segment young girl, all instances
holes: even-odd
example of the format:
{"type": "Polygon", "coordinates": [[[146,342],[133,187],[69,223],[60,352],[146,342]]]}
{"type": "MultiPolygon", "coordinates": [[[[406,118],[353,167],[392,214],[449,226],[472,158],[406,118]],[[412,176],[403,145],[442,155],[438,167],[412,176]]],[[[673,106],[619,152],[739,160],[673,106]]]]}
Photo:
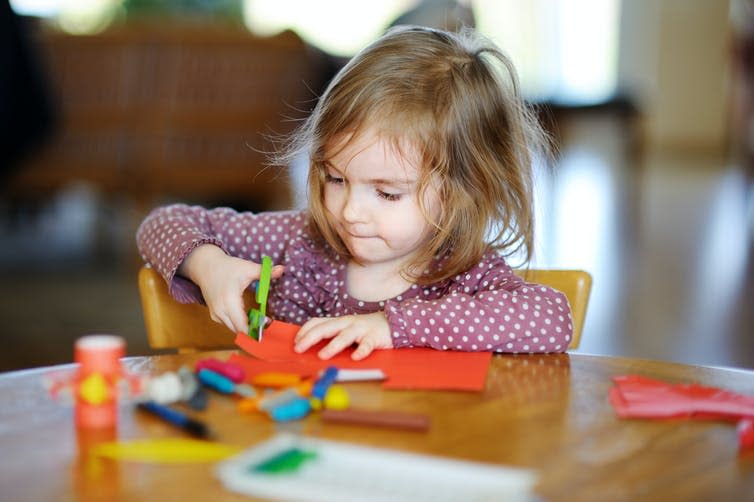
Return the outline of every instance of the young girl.
{"type": "Polygon", "coordinates": [[[521,353],[566,351],[572,332],[570,308],[564,294],[540,285],[528,284],[514,274],[504,257],[523,249],[528,260],[532,242],[531,157],[542,135],[522,103],[513,66],[499,50],[470,31],[457,34],[420,27],[396,27],[359,53],[335,76],[312,113],[277,160],[283,163],[305,152],[311,160],[308,181],[309,208],[305,211],[252,213],[178,205],[153,210],[136,234],[141,255],[168,281],[172,295],[181,302],[205,301],[212,319],[239,333],[249,328],[241,293],[259,276],[261,256],[269,255],[275,264],[267,311],[273,318],[302,325],[293,349],[301,353],[323,340],[329,340],[317,355],[325,360],[356,343],[352,357],[360,360],[376,349],[427,346],[442,350],[487,351],[521,353]]]}

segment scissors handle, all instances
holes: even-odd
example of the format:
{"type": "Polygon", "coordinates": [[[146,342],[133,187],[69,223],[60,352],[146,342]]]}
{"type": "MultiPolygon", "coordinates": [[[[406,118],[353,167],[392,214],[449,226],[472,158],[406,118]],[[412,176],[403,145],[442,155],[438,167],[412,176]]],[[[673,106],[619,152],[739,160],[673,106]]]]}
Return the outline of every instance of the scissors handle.
{"type": "Polygon", "coordinates": [[[266,305],[270,287],[272,264],[272,259],[265,255],[262,259],[260,277],[257,285],[256,296],[257,308],[250,309],[249,314],[249,336],[261,342],[262,333],[266,319],[266,305]]]}
{"type": "Polygon", "coordinates": [[[256,299],[260,312],[263,317],[266,313],[266,305],[269,292],[270,283],[271,279],[272,261],[270,257],[266,255],[262,257],[261,271],[256,293],[256,299]]]}

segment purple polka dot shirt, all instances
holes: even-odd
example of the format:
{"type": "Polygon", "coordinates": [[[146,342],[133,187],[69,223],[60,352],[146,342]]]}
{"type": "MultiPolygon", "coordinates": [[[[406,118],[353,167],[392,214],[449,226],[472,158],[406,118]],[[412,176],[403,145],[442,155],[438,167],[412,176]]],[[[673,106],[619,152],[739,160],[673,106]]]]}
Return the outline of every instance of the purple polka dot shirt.
{"type": "Polygon", "coordinates": [[[359,300],[348,295],[346,284],[347,259],[340,257],[331,249],[315,242],[307,230],[306,211],[268,212],[255,214],[226,208],[206,209],[201,207],[177,204],[156,209],[143,221],[137,233],[137,243],[142,257],[164,277],[174,298],[184,303],[203,301],[200,289],[192,282],[176,274],[176,270],[189,253],[197,246],[208,243],[220,246],[227,254],[260,263],[262,255],[269,255],[275,264],[285,265],[284,275],[272,283],[268,301],[268,312],[273,318],[300,325],[312,317],[328,317],[384,311],[390,327],[394,347],[431,347],[441,350],[488,351],[515,353],[564,352],[572,336],[571,312],[565,294],[547,287],[525,282],[515,274],[502,257],[493,252],[486,253],[479,263],[464,273],[438,283],[424,286],[414,285],[396,297],[377,302],[359,300]]]}

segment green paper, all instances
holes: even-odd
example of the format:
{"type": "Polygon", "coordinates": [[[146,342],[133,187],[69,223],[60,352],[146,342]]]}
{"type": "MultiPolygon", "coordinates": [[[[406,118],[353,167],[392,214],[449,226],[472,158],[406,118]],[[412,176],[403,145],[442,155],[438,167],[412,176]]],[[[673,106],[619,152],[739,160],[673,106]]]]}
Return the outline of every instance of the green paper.
{"type": "Polygon", "coordinates": [[[280,453],[261,463],[256,465],[251,468],[254,472],[259,472],[271,474],[282,474],[297,471],[303,463],[316,457],[316,453],[309,451],[302,450],[298,448],[291,448],[280,453]]]}

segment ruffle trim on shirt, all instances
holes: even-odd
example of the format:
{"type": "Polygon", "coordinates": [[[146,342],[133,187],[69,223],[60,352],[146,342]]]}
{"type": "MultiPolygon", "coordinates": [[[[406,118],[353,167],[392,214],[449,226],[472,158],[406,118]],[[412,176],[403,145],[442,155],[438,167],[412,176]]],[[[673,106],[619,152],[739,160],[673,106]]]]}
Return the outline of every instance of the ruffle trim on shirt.
{"type": "Polygon", "coordinates": [[[185,278],[179,276],[175,276],[169,285],[169,293],[174,299],[180,303],[196,303],[205,304],[200,288],[193,282],[185,278]]]}

